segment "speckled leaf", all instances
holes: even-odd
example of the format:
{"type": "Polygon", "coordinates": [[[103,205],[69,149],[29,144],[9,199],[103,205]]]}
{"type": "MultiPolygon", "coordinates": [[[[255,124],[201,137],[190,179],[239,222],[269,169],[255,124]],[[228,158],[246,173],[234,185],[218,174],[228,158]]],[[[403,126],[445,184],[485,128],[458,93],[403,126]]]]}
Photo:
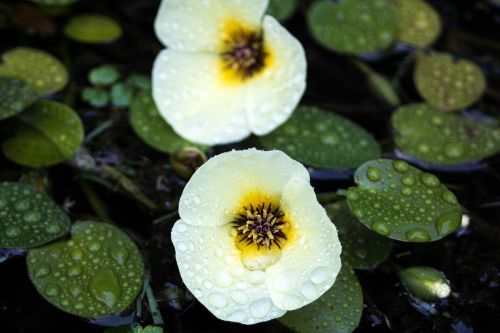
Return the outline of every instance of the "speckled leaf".
{"type": "Polygon", "coordinates": [[[354,177],[357,187],[350,187],[347,193],[348,203],[355,216],[368,227],[384,236],[401,241],[418,242],[426,242],[438,240],[452,233],[460,225],[462,214],[462,209],[453,193],[448,190],[439,180],[436,176],[422,171],[410,165],[406,162],[398,160],[378,159],[366,163],[357,169],[354,177]]]}
{"type": "Polygon", "coordinates": [[[308,165],[316,167],[335,169],[345,169],[354,168],[369,160],[381,156],[380,147],[370,134],[361,127],[347,119],[336,114],[313,107],[303,107],[298,108],[287,122],[269,135],[261,138],[262,143],[266,149],[275,149],[282,150],[293,158],[308,165]]]}
{"type": "Polygon", "coordinates": [[[484,75],[479,67],[471,61],[465,59],[459,60],[455,60],[452,55],[445,53],[437,53],[427,54],[423,53],[418,56],[414,74],[414,79],[416,87],[420,95],[430,104],[438,109],[447,110],[455,110],[468,107],[478,101],[486,89],[486,81],[484,75]]]}
{"type": "Polygon", "coordinates": [[[0,66],[0,75],[16,77],[24,81],[42,94],[48,94],[57,92],[64,88],[68,81],[68,73],[64,65],[56,58],[50,54],[44,51],[36,49],[24,47],[19,47],[10,50],[3,54],[3,62],[0,66]]]}
{"type": "Polygon", "coordinates": [[[70,221],[66,214],[45,194],[37,191],[33,188],[27,185],[21,183],[7,182],[0,182],[0,248],[25,248],[37,246],[49,242],[62,236],[68,232],[70,228],[70,221]]]}
{"type": "Polygon", "coordinates": [[[364,269],[374,266],[384,261],[389,255],[392,249],[392,242],[391,240],[376,233],[367,228],[353,215],[345,200],[326,206],[326,210],[329,216],[338,229],[340,239],[342,246],[342,259],[344,263],[346,262],[354,268],[364,269]]]}
{"type": "Polygon", "coordinates": [[[441,33],[442,28],[441,19],[437,11],[424,0],[401,0],[397,2],[399,18],[399,31],[398,40],[403,43],[419,47],[425,47],[434,43],[441,33]]]}
{"type": "Polygon", "coordinates": [[[33,88],[29,86],[23,81],[17,78],[0,76],[0,120],[8,118],[21,112],[33,103],[35,102],[38,96],[38,92],[33,88]]]}
{"type": "Polygon", "coordinates": [[[342,268],[332,288],[328,291],[316,301],[297,310],[288,312],[282,317],[278,319],[281,323],[298,333],[351,333],[357,326],[360,320],[363,308],[363,301],[362,290],[356,277],[350,266],[343,264],[342,268]]]}
{"type": "Polygon", "coordinates": [[[83,127],[80,119],[76,113],[69,107],[64,104],[55,101],[41,100],[32,105],[29,109],[11,120],[6,124],[6,128],[13,135],[4,141],[2,145],[3,152],[7,158],[19,164],[32,167],[41,167],[53,165],[61,162],[72,157],[83,141],[83,127]]]}
{"type": "Polygon", "coordinates": [[[186,140],[177,135],[161,116],[154,102],[150,91],[142,91],[134,99],[131,105],[130,119],[131,125],[139,137],[150,146],[160,151],[168,153],[172,153],[181,148],[191,146],[197,147],[203,150],[207,150],[208,146],[197,145],[186,140]]]}
{"type": "Polygon", "coordinates": [[[144,267],[141,255],[136,245],[123,231],[109,224],[89,221],[77,222],[73,227],[71,241],[61,241],[30,251],[27,259],[28,271],[31,280],[41,295],[48,301],[63,311],[85,318],[100,317],[120,312],[129,306],[134,300],[141,289],[143,283],[144,267]]]}
{"type": "Polygon", "coordinates": [[[113,42],[122,36],[122,29],[119,23],[110,17],[99,15],[82,15],[71,18],[64,28],[64,32],[67,37],[73,40],[82,43],[97,44],[113,42]]]}
{"type": "Polygon", "coordinates": [[[417,103],[401,107],[392,115],[392,125],[394,129],[396,146],[402,151],[424,162],[441,165],[459,164],[483,159],[500,151],[500,126],[496,126],[483,124],[463,116],[447,113],[443,113],[424,103],[417,103]]]}
{"type": "Polygon", "coordinates": [[[328,0],[321,0],[312,4],[307,15],[307,21],[309,29],[313,37],[321,44],[328,49],[339,52],[351,54],[368,53],[383,50],[389,47],[395,39],[397,32],[397,26],[398,22],[395,5],[391,1],[385,0],[344,0],[338,3],[328,0]]]}
{"type": "Polygon", "coordinates": [[[270,0],[267,10],[267,14],[274,17],[280,21],[284,21],[290,18],[294,14],[296,10],[298,5],[297,0],[270,0]]]}

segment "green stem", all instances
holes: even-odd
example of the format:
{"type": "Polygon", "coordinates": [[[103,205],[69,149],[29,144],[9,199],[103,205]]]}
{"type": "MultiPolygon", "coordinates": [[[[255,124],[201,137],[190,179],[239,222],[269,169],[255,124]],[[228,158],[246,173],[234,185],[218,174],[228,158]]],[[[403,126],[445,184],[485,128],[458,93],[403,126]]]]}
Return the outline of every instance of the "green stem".
{"type": "Polygon", "coordinates": [[[146,290],[146,295],[153,321],[156,326],[163,326],[164,322],[158,307],[158,305],[155,299],[150,283],[149,279],[148,277],[145,281],[144,286],[145,292],[146,290]]]}
{"type": "Polygon", "coordinates": [[[178,219],[179,215],[178,211],[175,211],[160,217],[152,221],[153,224],[158,224],[178,219]]]}
{"type": "Polygon", "coordinates": [[[88,201],[92,207],[98,218],[103,222],[113,224],[111,219],[107,208],[102,201],[98,195],[87,181],[82,179],[79,182],[81,188],[88,201]]]}
{"type": "Polygon", "coordinates": [[[90,143],[93,139],[112,127],[115,121],[113,118],[111,118],[107,120],[98,125],[98,126],[85,137],[84,144],[86,144],[90,143]]]}

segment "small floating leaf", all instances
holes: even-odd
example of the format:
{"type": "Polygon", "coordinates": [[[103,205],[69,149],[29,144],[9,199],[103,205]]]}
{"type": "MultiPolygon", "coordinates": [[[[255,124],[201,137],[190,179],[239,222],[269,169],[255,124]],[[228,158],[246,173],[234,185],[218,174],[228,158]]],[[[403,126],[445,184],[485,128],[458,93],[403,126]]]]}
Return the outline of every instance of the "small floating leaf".
{"type": "Polygon", "coordinates": [[[416,87],[420,95],[430,104],[438,109],[447,110],[455,110],[468,107],[478,101],[486,89],[486,81],[484,75],[479,67],[471,61],[465,59],[455,60],[452,55],[445,53],[437,53],[427,54],[423,53],[418,56],[414,73],[414,79],[416,87]]]}
{"type": "Polygon", "coordinates": [[[440,16],[437,11],[424,0],[401,0],[397,2],[399,18],[399,31],[398,40],[403,43],[419,47],[425,47],[434,43],[441,33],[442,27],[440,16]]]}
{"type": "Polygon", "coordinates": [[[346,202],[342,201],[326,206],[326,210],[329,216],[338,229],[340,239],[342,246],[342,259],[344,263],[346,262],[354,268],[368,268],[376,265],[384,261],[389,255],[392,249],[392,241],[372,231],[362,224],[352,213],[346,202]]]}
{"type": "Polygon", "coordinates": [[[131,87],[124,83],[120,82],[118,82],[113,85],[111,89],[111,100],[112,104],[116,107],[121,108],[129,106],[133,97],[133,91],[131,87]]]}
{"type": "Polygon", "coordinates": [[[119,71],[115,66],[109,65],[103,65],[98,67],[94,68],[89,72],[88,77],[89,82],[97,86],[108,86],[114,83],[119,79],[120,75],[119,71]]]}
{"type": "Polygon", "coordinates": [[[296,10],[298,5],[297,0],[270,0],[267,10],[267,14],[272,16],[276,18],[276,19],[280,21],[284,21],[290,18],[294,14],[296,10]]]}
{"type": "Polygon", "coordinates": [[[89,104],[94,107],[99,108],[106,106],[110,102],[110,97],[109,92],[100,88],[93,88],[87,87],[82,90],[81,99],[89,104]]]}
{"type": "Polygon", "coordinates": [[[459,226],[462,216],[462,209],[453,193],[448,190],[439,180],[436,176],[422,171],[401,160],[378,159],[365,163],[355,171],[355,181],[358,186],[349,188],[347,195],[348,203],[356,217],[368,227],[382,235],[396,240],[414,242],[428,242],[440,239],[450,234],[459,226]]]}
{"type": "Polygon", "coordinates": [[[424,103],[416,103],[401,107],[393,114],[392,125],[395,131],[395,141],[398,148],[402,151],[425,162],[441,165],[464,163],[483,159],[500,151],[500,127],[483,124],[463,116],[449,113],[443,113],[424,103]]]}
{"type": "Polygon", "coordinates": [[[35,89],[29,86],[21,80],[17,78],[0,76],[0,120],[8,118],[21,112],[36,101],[38,93],[35,89]]]}
{"type": "Polygon", "coordinates": [[[296,160],[315,167],[338,169],[354,168],[369,160],[381,156],[380,147],[370,134],[361,127],[347,119],[336,114],[313,107],[299,107],[287,122],[269,135],[260,138],[265,148],[282,150],[296,160]]]}
{"type": "Polygon", "coordinates": [[[32,105],[29,109],[8,122],[6,128],[14,135],[4,141],[2,145],[2,150],[7,158],[19,164],[32,167],[41,167],[53,165],[61,162],[72,157],[83,141],[83,126],[76,112],[66,105],[55,101],[41,100],[32,105]]]}
{"type": "Polygon", "coordinates": [[[58,308],[69,313],[86,318],[106,316],[122,311],[134,301],[143,284],[144,266],[141,255],[137,247],[126,234],[114,226],[103,223],[88,221],[76,223],[72,230],[72,238],[68,241],[61,241],[30,251],[27,260],[29,275],[32,282],[43,297],[58,308]]]}
{"type": "Polygon", "coordinates": [[[328,49],[339,52],[351,54],[368,53],[383,50],[390,46],[396,36],[398,23],[395,6],[389,0],[346,0],[336,3],[330,0],[321,0],[313,3],[310,8],[307,15],[307,21],[309,29],[313,37],[321,44],[328,49]]]}
{"type": "Polygon", "coordinates": [[[172,153],[181,148],[185,147],[194,146],[206,151],[207,146],[196,145],[178,136],[160,115],[158,110],[149,91],[142,91],[134,99],[131,105],[130,122],[134,130],[143,141],[152,147],[160,151],[168,153],[172,153]]]}
{"type": "Polygon", "coordinates": [[[402,269],[398,274],[401,281],[407,288],[413,296],[425,301],[435,301],[449,296],[451,290],[450,283],[443,273],[431,267],[419,266],[402,269]]]}
{"type": "Polygon", "coordinates": [[[68,81],[68,73],[64,65],[56,58],[50,54],[44,51],[36,49],[24,47],[19,47],[11,50],[3,54],[3,62],[0,66],[0,75],[16,77],[23,80],[42,94],[48,94],[57,92],[64,88],[68,81]]]}
{"type": "Polygon", "coordinates": [[[363,308],[363,300],[362,291],[358,281],[349,265],[343,265],[332,288],[329,290],[317,300],[310,304],[297,310],[288,312],[282,317],[278,319],[281,323],[298,333],[351,333],[357,326],[360,320],[363,308]]]}
{"type": "Polygon", "coordinates": [[[66,36],[75,41],[82,43],[97,44],[113,42],[122,36],[122,29],[118,22],[111,18],[106,16],[88,14],[90,15],[82,15],[71,18],[64,28],[64,32],[66,36]]]}
{"type": "Polygon", "coordinates": [[[25,248],[37,246],[51,241],[60,237],[67,233],[70,228],[70,223],[69,219],[62,209],[57,206],[46,194],[37,191],[33,188],[27,185],[21,183],[7,182],[0,182],[0,248],[25,248]]]}

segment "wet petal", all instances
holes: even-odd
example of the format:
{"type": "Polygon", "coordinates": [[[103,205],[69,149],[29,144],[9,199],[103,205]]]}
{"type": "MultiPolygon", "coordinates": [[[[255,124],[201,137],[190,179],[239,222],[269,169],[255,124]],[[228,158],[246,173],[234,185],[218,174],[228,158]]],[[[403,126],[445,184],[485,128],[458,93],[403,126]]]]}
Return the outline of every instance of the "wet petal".
{"type": "Polygon", "coordinates": [[[340,255],[341,251],[341,246],[337,236],[337,230],[328,217],[323,207],[318,203],[313,189],[308,182],[303,179],[296,178],[291,181],[284,191],[284,195],[281,203],[284,211],[290,217],[295,229],[295,239],[283,249],[281,259],[275,265],[268,267],[266,271],[268,284],[273,302],[278,307],[285,310],[294,310],[312,302],[318,298],[332,286],[341,267],[340,255]]]}
{"type": "Polygon", "coordinates": [[[268,0],[162,0],[155,22],[155,32],[163,44],[174,50],[218,52],[226,26],[232,22],[236,22],[254,30],[259,30],[262,17],[268,5],[268,0]]]}
{"type": "Polygon", "coordinates": [[[251,271],[245,268],[241,262],[238,251],[234,244],[235,239],[230,226],[208,227],[192,226],[180,220],[173,226],[172,239],[176,252],[176,257],[182,279],[189,289],[204,306],[220,319],[248,324],[252,324],[273,319],[282,316],[285,312],[274,305],[271,299],[265,282],[266,278],[265,271],[251,271]]]}

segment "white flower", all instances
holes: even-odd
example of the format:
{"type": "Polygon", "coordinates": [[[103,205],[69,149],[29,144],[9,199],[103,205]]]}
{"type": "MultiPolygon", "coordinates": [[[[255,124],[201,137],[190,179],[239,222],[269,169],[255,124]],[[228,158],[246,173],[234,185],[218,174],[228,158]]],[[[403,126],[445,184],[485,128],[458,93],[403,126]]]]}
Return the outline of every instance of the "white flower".
{"type": "Polygon", "coordinates": [[[305,90],[306,62],[304,51],[300,43],[272,17],[264,15],[269,0],[163,0],[155,22],[155,28],[158,38],[168,47],[158,55],[153,68],[153,96],[163,118],[183,137],[194,142],[206,144],[220,144],[239,141],[252,133],[259,135],[267,134],[287,120],[297,105],[305,90]]]}
{"type": "Polygon", "coordinates": [[[317,201],[314,191],[309,182],[309,174],[303,166],[280,151],[262,151],[250,150],[227,152],[214,157],[197,170],[187,185],[180,199],[179,212],[181,219],[173,226],[172,237],[177,261],[183,281],[198,300],[220,319],[248,324],[270,320],[281,316],[288,310],[294,310],[314,301],[333,285],[341,265],[340,258],[341,247],[335,227],[328,218],[324,209],[317,201]]]}

